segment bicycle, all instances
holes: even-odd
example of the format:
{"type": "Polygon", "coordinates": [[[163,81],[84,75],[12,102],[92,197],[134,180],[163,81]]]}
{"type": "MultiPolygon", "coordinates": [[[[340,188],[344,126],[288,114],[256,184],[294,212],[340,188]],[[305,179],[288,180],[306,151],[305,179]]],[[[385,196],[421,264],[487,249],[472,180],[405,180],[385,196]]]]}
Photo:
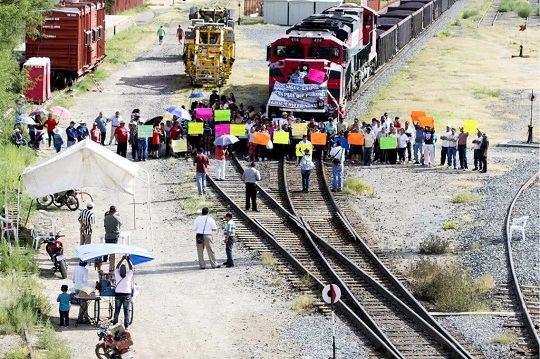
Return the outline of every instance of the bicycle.
{"type": "Polygon", "coordinates": [[[87,192],[86,192],[79,190],[74,190],[75,194],[80,202],[85,203],[91,201],[89,202],[93,202],[93,197],[87,192]]]}

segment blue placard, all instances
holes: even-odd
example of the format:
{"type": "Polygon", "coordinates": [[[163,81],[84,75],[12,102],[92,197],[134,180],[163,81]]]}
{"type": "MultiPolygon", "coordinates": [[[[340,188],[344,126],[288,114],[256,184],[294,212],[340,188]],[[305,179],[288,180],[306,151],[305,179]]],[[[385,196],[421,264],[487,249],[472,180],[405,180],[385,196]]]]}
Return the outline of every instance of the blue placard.
{"type": "Polygon", "coordinates": [[[341,141],[341,147],[346,150],[349,150],[349,146],[350,147],[347,139],[346,138],[336,137],[334,139],[334,144],[337,143],[338,140],[341,141]]]}

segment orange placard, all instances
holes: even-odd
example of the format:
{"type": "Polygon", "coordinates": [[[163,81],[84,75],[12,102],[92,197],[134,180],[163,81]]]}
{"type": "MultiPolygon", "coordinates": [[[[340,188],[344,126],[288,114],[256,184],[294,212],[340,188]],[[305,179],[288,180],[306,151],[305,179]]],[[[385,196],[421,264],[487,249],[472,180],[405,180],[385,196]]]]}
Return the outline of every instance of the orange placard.
{"type": "Polygon", "coordinates": [[[263,133],[259,132],[255,132],[254,135],[254,139],[253,141],[255,144],[262,145],[266,146],[268,143],[270,139],[270,135],[268,134],[263,133]]]}
{"type": "Polygon", "coordinates": [[[364,145],[364,135],[361,133],[349,133],[348,136],[348,141],[349,145],[364,145]]]}
{"type": "Polygon", "coordinates": [[[314,145],[326,145],[327,139],[326,141],[327,136],[326,133],[312,133],[311,136],[311,140],[310,142],[314,145]]]}
{"type": "Polygon", "coordinates": [[[413,111],[412,110],[411,115],[412,122],[418,121],[419,119],[419,117],[425,117],[426,115],[427,114],[423,111],[413,111]]]}
{"type": "Polygon", "coordinates": [[[418,118],[419,126],[424,127],[428,126],[432,128],[434,128],[434,119],[435,118],[431,117],[422,116],[418,118]]]}

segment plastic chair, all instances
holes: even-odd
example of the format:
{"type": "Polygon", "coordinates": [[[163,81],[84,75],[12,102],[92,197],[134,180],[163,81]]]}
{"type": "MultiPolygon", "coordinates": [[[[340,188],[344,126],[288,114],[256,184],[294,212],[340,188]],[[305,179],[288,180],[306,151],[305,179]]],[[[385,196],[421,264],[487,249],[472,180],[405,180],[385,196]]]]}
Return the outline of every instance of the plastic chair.
{"type": "Polygon", "coordinates": [[[513,232],[514,230],[518,230],[522,232],[522,237],[524,241],[525,239],[525,227],[527,223],[529,216],[525,216],[518,218],[514,218],[510,227],[510,239],[512,239],[513,232]]]}
{"type": "Polygon", "coordinates": [[[15,239],[15,233],[16,229],[12,221],[0,216],[1,227],[1,231],[0,240],[1,240],[5,237],[8,242],[12,241],[11,240],[11,234],[12,232],[15,239]]]}

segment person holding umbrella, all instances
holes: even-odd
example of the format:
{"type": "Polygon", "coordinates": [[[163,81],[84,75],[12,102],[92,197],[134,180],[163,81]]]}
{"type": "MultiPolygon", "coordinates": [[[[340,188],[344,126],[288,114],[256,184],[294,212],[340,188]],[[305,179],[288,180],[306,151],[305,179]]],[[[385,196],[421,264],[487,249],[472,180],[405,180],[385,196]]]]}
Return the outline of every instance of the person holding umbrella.
{"type": "Polygon", "coordinates": [[[227,153],[227,147],[223,145],[216,145],[215,148],[216,173],[216,179],[217,181],[221,181],[225,180],[226,157],[227,153]]]}

